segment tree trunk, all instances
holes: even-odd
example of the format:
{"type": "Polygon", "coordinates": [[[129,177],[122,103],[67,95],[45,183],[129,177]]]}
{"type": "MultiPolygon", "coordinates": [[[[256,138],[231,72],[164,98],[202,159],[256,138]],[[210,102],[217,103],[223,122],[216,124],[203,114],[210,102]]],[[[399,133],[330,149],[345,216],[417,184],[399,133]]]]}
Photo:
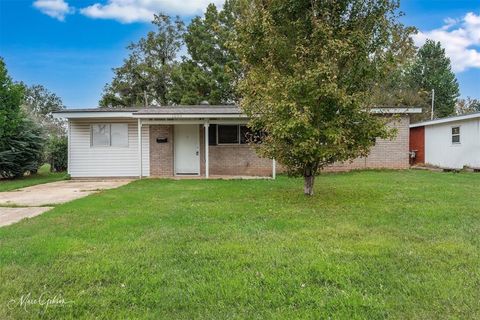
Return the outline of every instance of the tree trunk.
{"type": "Polygon", "coordinates": [[[314,174],[305,174],[304,177],[304,194],[310,196],[314,195],[313,194],[313,192],[315,176],[314,174]]]}

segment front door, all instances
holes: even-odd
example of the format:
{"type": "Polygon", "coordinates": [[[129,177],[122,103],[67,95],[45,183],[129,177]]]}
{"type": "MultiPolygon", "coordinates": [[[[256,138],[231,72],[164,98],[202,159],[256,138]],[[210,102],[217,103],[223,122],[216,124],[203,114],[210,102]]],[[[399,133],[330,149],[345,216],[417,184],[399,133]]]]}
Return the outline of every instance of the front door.
{"type": "Polygon", "coordinates": [[[199,136],[199,125],[175,125],[175,134],[174,138],[175,152],[174,156],[175,160],[175,173],[178,175],[200,175],[199,136]]]}

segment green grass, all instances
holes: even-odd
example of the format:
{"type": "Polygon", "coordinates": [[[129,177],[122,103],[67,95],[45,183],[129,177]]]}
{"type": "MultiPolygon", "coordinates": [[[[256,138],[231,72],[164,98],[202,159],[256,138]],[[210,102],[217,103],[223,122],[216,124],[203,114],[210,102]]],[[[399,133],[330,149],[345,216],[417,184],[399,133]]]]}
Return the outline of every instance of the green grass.
{"type": "Polygon", "coordinates": [[[64,172],[54,173],[50,171],[50,165],[46,164],[40,167],[37,174],[31,175],[16,179],[0,180],[0,192],[5,191],[10,191],[31,186],[45,183],[63,180],[67,179],[68,175],[64,172]]]}
{"type": "Polygon", "coordinates": [[[317,179],[315,197],[307,198],[302,195],[302,180],[282,177],[275,181],[267,180],[206,181],[196,180],[144,180],[58,206],[46,214],[0,229],[0,319],[91,319],[283,319],[305,318],[366,319],[471,319],[480,317],[480,175],[407,171],[366,171],[341,174],[326,174],[317,179]],[[47,308],[35,305],[20,307],[17,299],[29,293],[31,298],[60,296],[71,303],[47,308]]]}

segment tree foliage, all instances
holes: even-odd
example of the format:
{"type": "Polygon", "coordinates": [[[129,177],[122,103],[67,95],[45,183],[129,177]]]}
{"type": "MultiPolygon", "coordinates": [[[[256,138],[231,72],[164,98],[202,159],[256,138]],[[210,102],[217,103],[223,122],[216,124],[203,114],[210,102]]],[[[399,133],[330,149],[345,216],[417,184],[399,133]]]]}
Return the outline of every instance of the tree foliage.
{"type": "MultiPolygon", "coordinates": [[[[409,72],[409,81],[410,87],[416,89],[420,95],[427,96],[430,102],[432,89],[435,89],[434,118],[439,118],[448,116],[454,114],[456,101],[459,95],[459,86],[455,74],[452,72],[450,59],[446,57],[445,52],[440,43],[432,40],[427,40],[425,44],[419,48],[416,58],[409,72]]],[[[424,118],[431,117],[431,108],[425,107],[424,118]]]]}
{"type": "Polygon", "coordinates": [[[46,148],[46,160],[50,165],[51,171],[58,172],[66,171],[68,166],[68,140],[66,136],[57,136],[51,138],[48,142],[46,148]]]}
{"type": "Polygon", "coordinates": [[[38,125],[28,118],[25,115],[21,108],[24,95],[24,88],[22,84],[14,83],[9,76],[3,59],[0,59],[0,177],[5,178],[17,177],[22,175],[26,172],[36,172],[41,163],[42,157],[43,141],[41,129],[38,125]]]}
{"type": "Polygon", "coordinates": [[[241,70],[236,54],[229,44],[235,37],[235,24],[237,17],[237,11],[236,2],[231,0],[225,2],[222,10],[218,11],[214,3],[208,6],[203,17],[195,17],[188,27],[184,37],[189,57],[182,60],[174,74],[171,95],[172,102],[182,104],[196,104],[206,100],[211,104],[226,104],[236,102],[238,98],[235,89],[241,70]]]}
{"type": "Polygon", "coordinates": [[[128,47],[131,53],[122,66],[114,69],[115,76],[111,83],[106,85],[100,105],[106,107],[127,107],[149,105],[182,104],[198,104],[205,101],[211,104],[229,104],[237,101],[236,85],[241,74],[241,68],[235,52],[228,44],[235,38],[235,23],[237,19],[237,8],[235,0],[226,0],[222,10],[218,10],[214,4],[210,4],[207,8],[204,16],[194,17],[186,30],[183,24],[178,18],[174,21],[168,16],[156,15],[153,23],[156,28],[156,32],[151,32],[137,43],[133,44],[128,47]],[[178,61],[178,53],[184,45],[188,54],[178,61]]]}
{"type": "Polygon", "coordinates": [[[65,109],[61,98],[54,93],[50,92],[48,89],[41,85],[33,85],[31,86],[25,86],[24,92],[25,91],[23,104],[22,107],[26,114],[35,122],[40,125],[45,133],[48,137],[57,136],[62,136],[66,134],[66,130],[65,121],[53,118],[53,112],[59,111],[65,109]]]}
{"type": "MultiPolygon", "coordinates": [[[[409,33],[401,32],[393,35],[395,37],[393,43],[397,48],[395,50],[395,57],[396,63],[390,65],[390,69],[385,74],[382,81],[377,82],[372,90],[371,101],[371,105],[390,107],[413,107],[428,108],[430,99],[428,94],[420,89],[417,85],[412,85],[409,71],[415,62],[417,50],[409,33]]],[[[411,32],[415,31],[412,27],[411,32]]]]}
{"type": "Polygon", "coordinates": [[[149,105],[163,105],[168,103],[167,97],[169,88],[171,85],[171,76],[176,57],[183,43],[184,24],[178,16],[174,20],[170,17],[162,14],[155,14],[152,23],[155,27],[155,31],[150,31],[146,37],[140,39],[137,43],[133,43],[127,47],[130,51],[128,58],[124,60],[124,64],[121,67],[113,69],[115,75],[111,83],[106,85],[104,89],[104,93],[100,101],[101,107],[129,107],[149,105]]]}
{"type": "Polygon", "coordinates": [[[292,175],[303,175],[305,179],[305,193],[311,195],[315,176],[323,167],[338,161],[347,161],[360,156],[366,156],[378,137],[383,138],[391,137],[394,133],[385,126],[385,120],[370,113],[369,108],[372,98],[372,90],[397,64],[402,48],[394,41],[398,38],[407,38],[412,30],[403,26],[398,20],[398,1],[374,0],[366,2],[359,0],[322,1],[300,0],[245,0],[242,4],[235,45],[246,74],[240,84],[242,99],[241,105],[245,113],[251,117],[250,126],[254,129],[266,131],[263,143],[256,145],[257,151],[263,156],[277,159],[292,175]]]}
{"type": "Polygon", "coordinates": [[[455,110],[456,108],[456,114],[460,115],[465,114],[480,112],[480,100],[471,98],[472,97],[468,97],[465,99],[458,99],[456,105],[455,110]]]}

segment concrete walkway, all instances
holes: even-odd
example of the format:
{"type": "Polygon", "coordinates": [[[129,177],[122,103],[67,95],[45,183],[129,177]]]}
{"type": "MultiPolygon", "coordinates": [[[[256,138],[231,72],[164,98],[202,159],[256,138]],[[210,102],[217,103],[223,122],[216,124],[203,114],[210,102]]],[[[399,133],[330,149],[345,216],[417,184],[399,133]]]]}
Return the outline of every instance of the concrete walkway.
{"type": "Polygon", "coordinates": [[[0,227],[17,222],[24,218],[38,215],[51,209],[51,206],[71,201],[91,194],[102,190],[116,188],[124,185],[133,180],[120,180],[78,180],[62,181],[37,185],[13,191],[4,192],[0,192],[0,227]]]}
{"type": "Polygon", "coordinates": [[[41,214],[53,208],[51,207],[26,207],[18,208],[0,207],[0,227],[12,224],[17,222],[25,218],[30,218],[41,214]]]}

